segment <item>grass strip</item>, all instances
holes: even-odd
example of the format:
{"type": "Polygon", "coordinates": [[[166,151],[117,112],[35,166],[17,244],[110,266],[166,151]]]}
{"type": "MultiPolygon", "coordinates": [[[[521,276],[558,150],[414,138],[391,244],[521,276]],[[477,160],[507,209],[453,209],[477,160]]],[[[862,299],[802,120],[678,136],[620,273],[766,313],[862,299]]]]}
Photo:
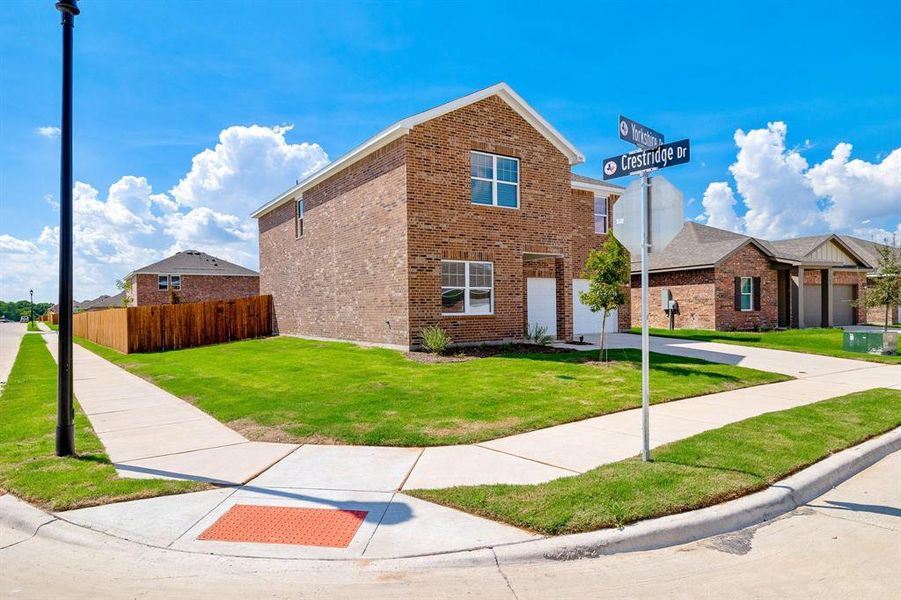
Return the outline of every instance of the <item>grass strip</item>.
{"type": "MultiPolygon", "coordinates": [[[[650,335],[660,337],[675,338],[773,349],[815,354],[834,357],[890,364],[901,364],[901,355],[881,355],[846,351],[842,349],[843,345],[843,330],[838,328],[821,328],[793,329],[781,331],[751,332],[734,332],[693,329],[682,329],[670,330],[651,328],[650,335]]],[[[640,335],[640,328],[632,328],[631,333],[640,335]]]]}
{"type": "MultiPolygon", "coordinates": [[[[125,355],[80,339],[82,346],[188,401],[251,439],[300,443],[309,442],[370,445],[415,446],[473,443],[640,406],[640,352],[636,350],[611,350],[612,362],[606,365],[589,364],[597,358],[596,352],[514,354],[457,362],[422,364],[394,350],[285,337],[276,337],[157,353],[125,355]]],[[[780,375],[690,358],[651,354],[652,402],[656,403],[788,379],[780,375]]]]}
{"type": "Polygon", "coordinates": [[[652,451],[653,462],[644,463],[637,457],[599,467],[583,474],[534,485],[486,485],[405,492],[417,497],[544,534],[567,534],[621,526],[641,520],[702,508],[757,491],[836,452],[855,445],[901,425],[901,390],[874,389],[786,410],[764,414],[662,446],[652,451]]]}
{"type": "Polygon", "coordinates": [[[210,486],[199,483],[167,480],[119,478],[85,415],[76,403],[76,457],[55,457],[56,395],[57,367],[48,350],[43,336],[24,336],[10,375],[0,398],[0,489],[50,510],[64,510],[126,500],[204,489],[210,486]]]}

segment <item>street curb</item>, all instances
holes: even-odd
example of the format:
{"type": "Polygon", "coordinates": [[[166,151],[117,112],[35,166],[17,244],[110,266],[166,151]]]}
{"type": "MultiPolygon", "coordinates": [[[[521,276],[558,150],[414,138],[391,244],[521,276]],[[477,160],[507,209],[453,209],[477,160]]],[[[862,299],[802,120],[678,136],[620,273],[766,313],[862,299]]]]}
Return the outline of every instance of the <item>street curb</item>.
{"type": "Polygon", "coordinates": [[[619,553],[651,550],[684,544],[757,525],[789,512],[816,498],[901,448],[901,426],[883,435],[837,453],[759,492],[721,504],[684,513],[639,522],[620,529],[598,531],[550,538],[493,548],[500,563],[532,562],[542,560],[566,561],[619,553]]]}
{"type": "MultiPolygon", "coordinates": [[[[764,523],[789,512],[816,498],[901,448],[901,426],[890,432],[835,454],[759,492],[717,505],[684,513],[639,522],[620,529],[612,529],[497,545],[490,544],[449,552],[366,559],[357,557],[344,559],[272,558],[267,560],[297,560],[326,563],[366,561],[368,565],[377,563],[389,568],[399,568],[403,566],[428,567],[468,567],[495,562],[499,565],[528,562],[576,560],[620,553],[651,550],[680,545],[764,523]]],[[[10,495],[0,497],[0,526],[25,538],[35,535],[42,526],[59,519],[58,515],[44,511],[10,495]]],[[[78,530],[92,531],[128,542],[126,538],[63,521],[76,529],[56,531],[48,535],[73,544],[87,544],[79,535],[72,536],[78,530]]],[[[224,554],[223,558],[264,558],[224,554]]],[[[145,546],[170,549],[140,542],[134,542],[145,546]]]]}

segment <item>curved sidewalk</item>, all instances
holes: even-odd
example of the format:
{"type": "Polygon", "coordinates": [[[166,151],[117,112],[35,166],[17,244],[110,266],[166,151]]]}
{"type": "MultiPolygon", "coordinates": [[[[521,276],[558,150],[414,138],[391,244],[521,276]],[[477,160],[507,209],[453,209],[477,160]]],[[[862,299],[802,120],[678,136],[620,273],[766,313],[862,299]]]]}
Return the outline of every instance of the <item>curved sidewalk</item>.
{"type": "MultiPolygon", "coordinates": [[[[76,394],[112,456],[123,476],[151,476],[210,480],[210,473],[221,464],[206,457],[242,448],[278,446],[278,452],[295,450],[244,485],[63,512],[62,519],[123,538],[177,550],[245,556],[342,559],[378,558],[452,552],[534,540],[539,536],[402,494],[405,489],[486,483],[535,483],[578,473],[637,454],[640,447],[640,410],[631,410],[467,446],[408,448],[302,445],[294,448],[232,439],[238,435],[196,408],[82,348],[76,347],[76,394]],[[236,504],[353,510],[367,513],[357,533],[347,548],[204,541],[197,537],[236,504]],[[216,445],[199,451],[193,445],[211,443],[216,445]],[[132,458],[140,452],[153,453],[151,458],[132,458]],[[183,443],[185,451],[170,452],[183,443]]],[[[651,438],[655,446],[766,412],[781,410],[874,387],[901,387],[901,367],[825,358],[814,373],[798,379],[651,406],[651,438]]],[[[791,368],[805,361],[802,354],[791,368]]],[[[242,477],[227,477],[237,484],[242,477]]],[[[727,346],[733,356],[738,347],[727,346]]]]}

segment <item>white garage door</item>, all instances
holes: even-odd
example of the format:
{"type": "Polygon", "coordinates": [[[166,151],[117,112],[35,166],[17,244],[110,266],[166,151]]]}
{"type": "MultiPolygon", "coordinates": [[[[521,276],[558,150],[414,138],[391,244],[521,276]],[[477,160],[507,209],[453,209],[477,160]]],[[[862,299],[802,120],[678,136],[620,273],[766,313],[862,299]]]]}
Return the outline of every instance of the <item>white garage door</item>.
{"type": "Polygon", "coordinates": [[[527,315],[529,326],[533,328],[536,324],[546,327],[549,335],[556,337],[556,282],[554,278],[527,278],[527,315]]]}
{"type": "MultiPolygon", "coordinates": [[[[601,321],[602,315],[599,313],[594,313],[580,301],[579,294],[588,290],[589,286],[589,281],[585,279],[573,279],[573,331],[575,336],[586,335],[599,334],[601,329],[601,321]]],[[[608,314],[606,324],[606,332],[616,332],[618,329],[617,311],[613,310],[608,314]]]]}

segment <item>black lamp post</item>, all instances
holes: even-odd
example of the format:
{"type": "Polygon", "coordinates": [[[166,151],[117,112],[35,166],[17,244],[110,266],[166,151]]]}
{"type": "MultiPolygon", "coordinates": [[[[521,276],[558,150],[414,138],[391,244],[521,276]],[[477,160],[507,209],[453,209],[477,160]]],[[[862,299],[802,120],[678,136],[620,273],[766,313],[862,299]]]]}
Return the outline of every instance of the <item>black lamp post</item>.
{"type": "Polygon", "coordinates": [[[30,323],[34,323],[34,314],[33,293],[33,289],[29,289],[30,299],[30,323]]]}
{"type": "Polygon", "coordinates": [[[72,227],[73,207],[72,188],[73,184],[72,161],[72,78],[74,17],[80,13],[76,0],[60,0],[55,6],[62,14],[62,43],[63,49],[61,143],[60,191],[59,288],[58,382],[58,407],[56,437],[56,455],[61,456],[73,455],[75,451],[74,436],[73,377],[72,367],[73,251],[72,227]]]}

